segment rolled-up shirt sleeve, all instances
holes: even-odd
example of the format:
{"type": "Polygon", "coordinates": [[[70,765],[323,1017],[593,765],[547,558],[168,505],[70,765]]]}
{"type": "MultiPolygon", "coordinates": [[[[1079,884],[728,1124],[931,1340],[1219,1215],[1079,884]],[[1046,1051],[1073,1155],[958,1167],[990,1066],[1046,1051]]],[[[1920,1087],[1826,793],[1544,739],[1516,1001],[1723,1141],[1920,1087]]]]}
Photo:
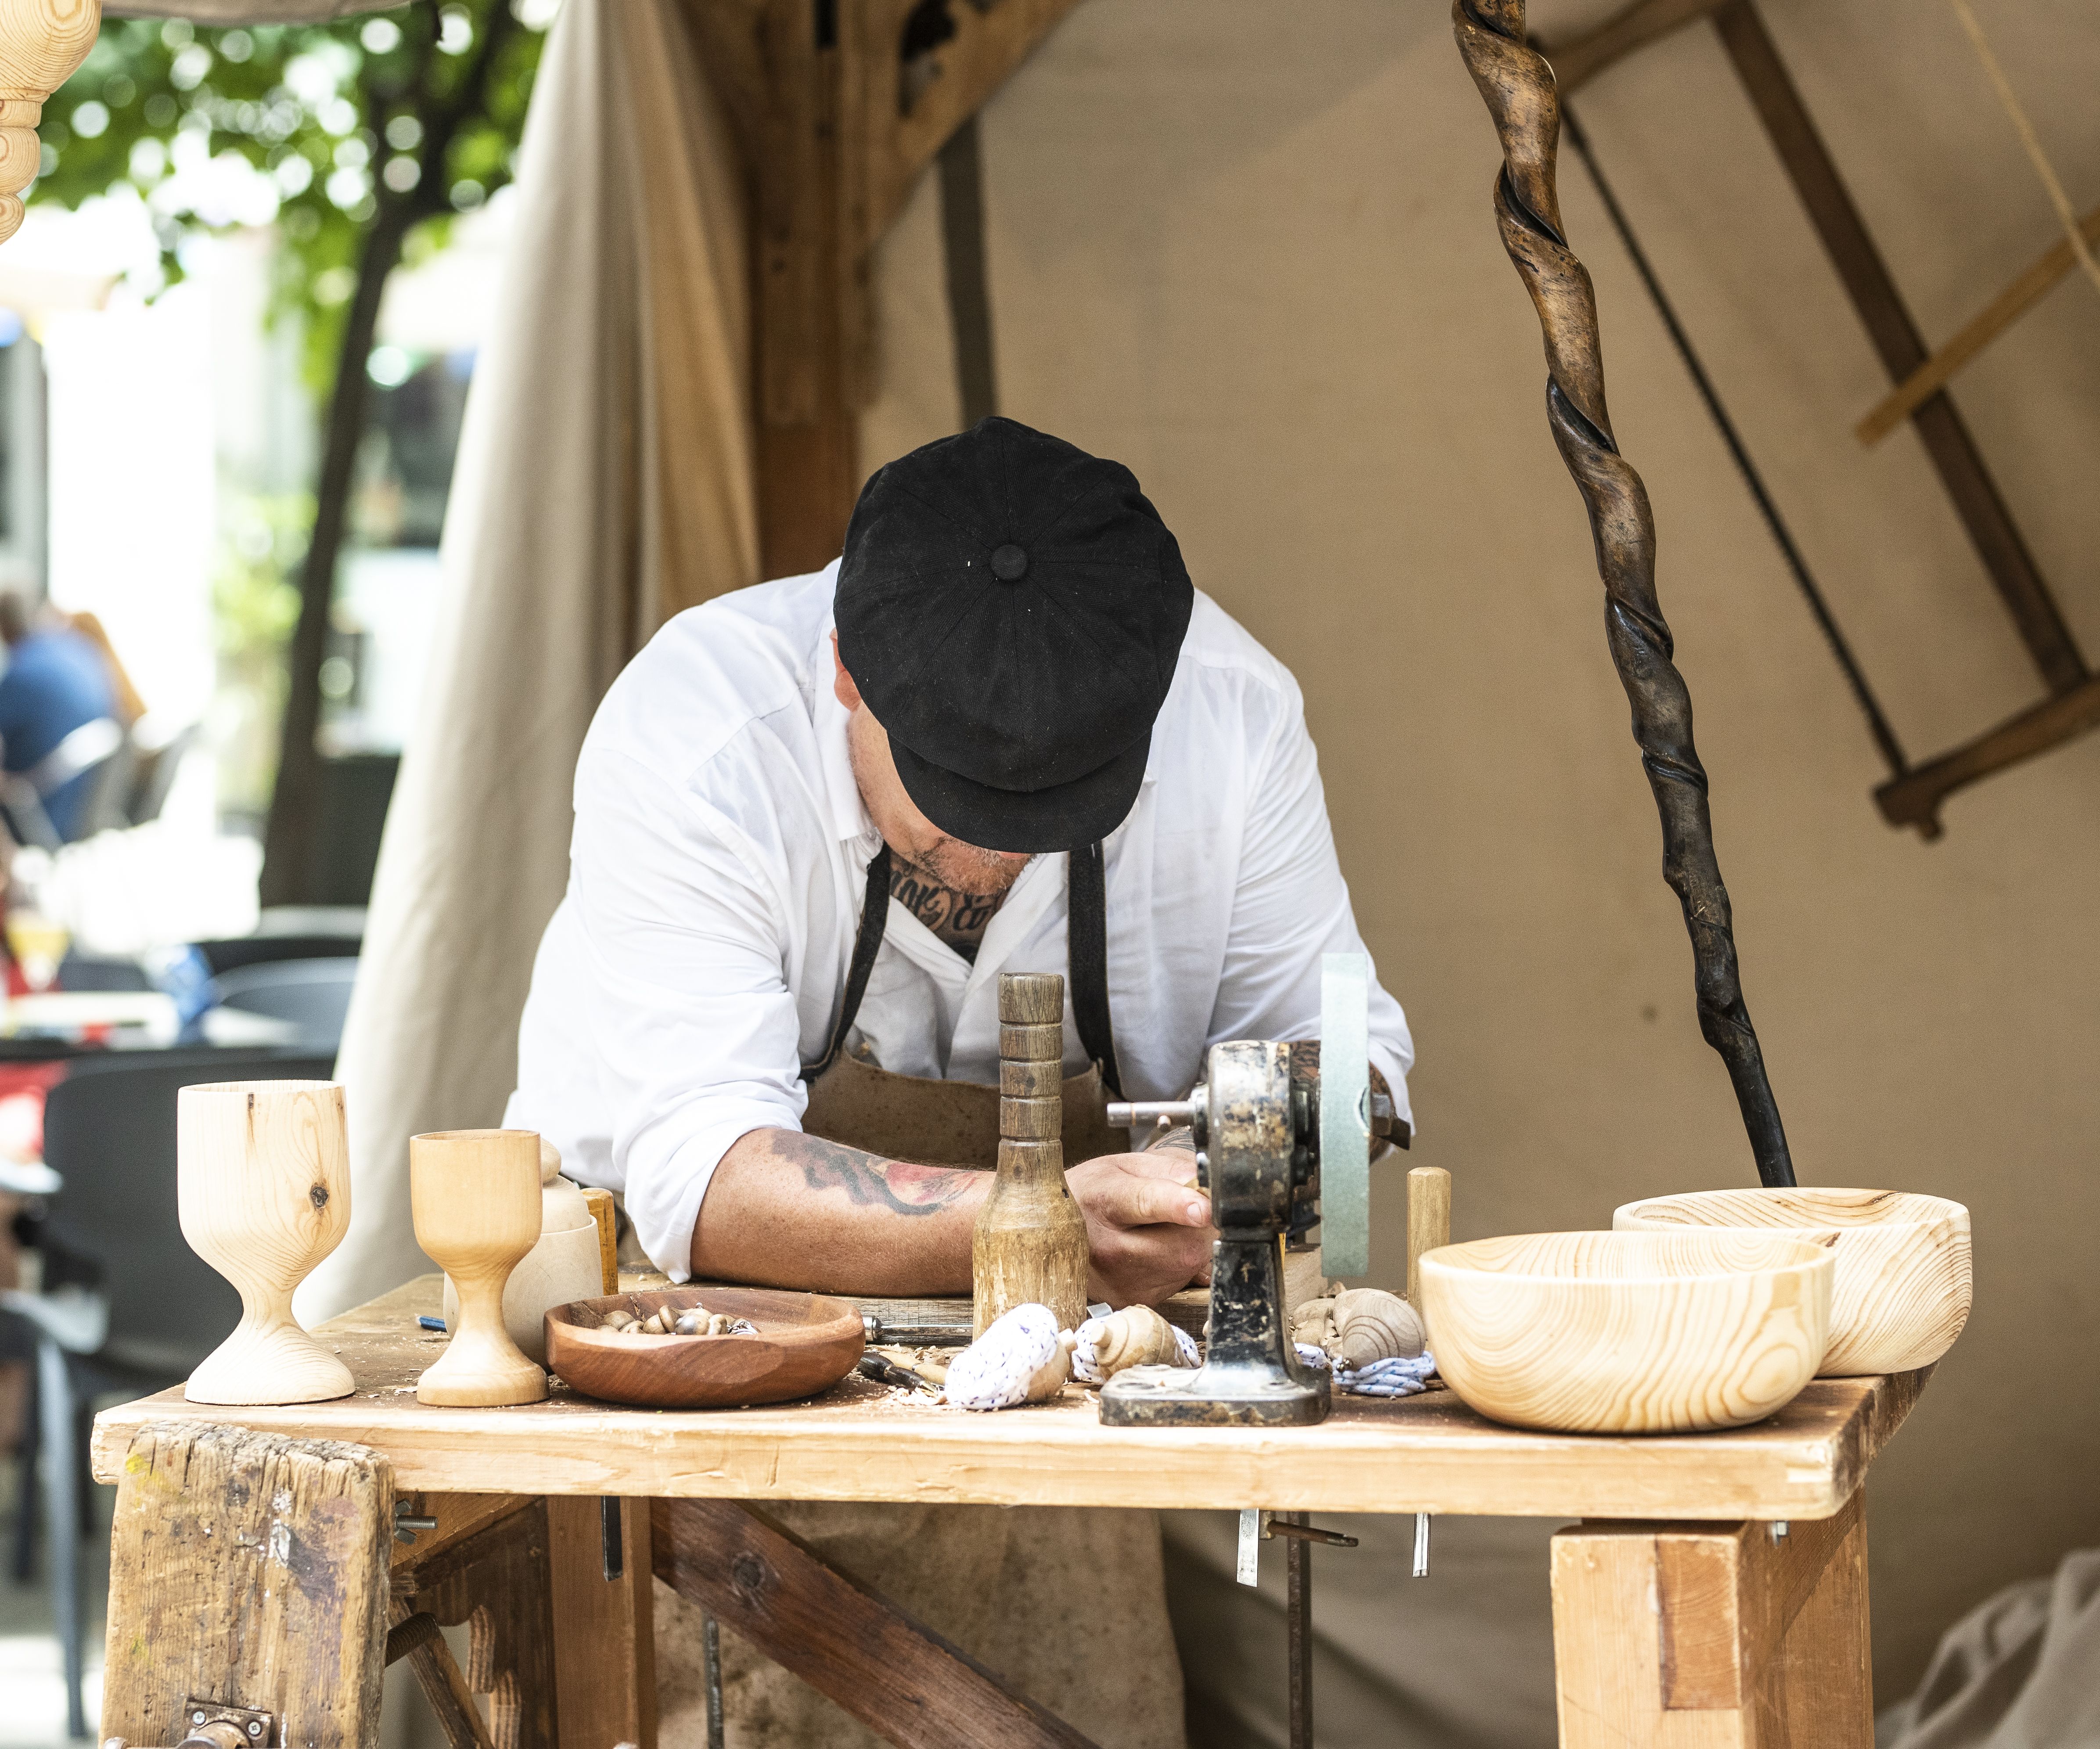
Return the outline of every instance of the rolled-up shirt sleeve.
{"type": "Polygon", "coordinates": [[[611,1124],[611,1164],[643,1249],[676,1282],[688,1279],[691,1238],[707,1187],[724,1152],[745,1133],[763,1128],[798,1128],[807,1098],[801,1081],[797,1007],[788,983],[792,927],[765,851],[708,801],[621,754],[586,757],[589,772],[580,770],[570,893],[583,945],[588,1018],[611,1124]]]}
{"type": "MultiPolygon", "coordinates": [[[[1296,686],[1289,681],[1254,772],[1227,947],[1211,1025],[1211,1042],[1238,1038],[1292,1040],[1317,1037],[1320,1029],[1322,956],[1327,953],[1365,952],[1337,857],[1312,741],[1296,686]]],[[[1391,1087],[1398,1115],[1413,1123],[1405,1081],[1414,1053],[1405,1017],[1398,1002],[1376,981],[1374,969],[1369,1002],[1369,1054],[1391,1087]]]]}

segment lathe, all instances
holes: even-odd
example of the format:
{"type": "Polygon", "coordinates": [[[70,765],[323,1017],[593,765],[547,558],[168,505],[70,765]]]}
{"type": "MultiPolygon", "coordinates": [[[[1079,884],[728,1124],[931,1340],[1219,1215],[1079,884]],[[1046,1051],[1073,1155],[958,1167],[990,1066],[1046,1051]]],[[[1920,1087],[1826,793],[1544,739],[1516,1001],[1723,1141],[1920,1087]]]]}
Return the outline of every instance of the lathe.
{"type": "Polygon", "coordinates": [[[1101,1390],[1101,1420],[1113,1425],[1308,1425],[1326,1420],[1331,1402],[1327,1372],[1300,1363],[1293,1349],[1283,1290],[1285,1251],[1305,1247],[1317,1228],[1326,1274],[1361,1275],[1369,1270],[1369,1160],[1374,1133],[1405,1143],[1405,1126],[1383,1094],[1373,1098],[1367,1054],[1369,962],[1363,954],[1332,954],[1322,960],[1321,1036],[1317,1048],[1275,1041],[1233,1040],[1210,1048],[1204,1079],[1184,1101],[1112,1102],[1107,1109],[1112,1125],[1189,1126],[1195,1145],[1199,1186],[1209,1194],[1216,1228],[1204,1364],[1195,1371],[1162,1367],[1134,1367],[1114,1377],[1101,1390]]]}

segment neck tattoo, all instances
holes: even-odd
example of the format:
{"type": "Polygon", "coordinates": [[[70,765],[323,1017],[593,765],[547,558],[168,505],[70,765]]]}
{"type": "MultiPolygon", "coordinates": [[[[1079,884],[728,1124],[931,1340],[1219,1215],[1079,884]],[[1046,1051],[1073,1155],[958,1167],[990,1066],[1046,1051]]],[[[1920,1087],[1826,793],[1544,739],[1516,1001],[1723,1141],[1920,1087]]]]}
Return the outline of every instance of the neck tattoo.
{"type": "Polygon", "coordinates": [[[973,964],[986,927],[1003,902],[1006,893],[968,894],[942,884],[935,875],[904,859],[893,850],[890,879],[890,895],[937,936],[973,964]]]}

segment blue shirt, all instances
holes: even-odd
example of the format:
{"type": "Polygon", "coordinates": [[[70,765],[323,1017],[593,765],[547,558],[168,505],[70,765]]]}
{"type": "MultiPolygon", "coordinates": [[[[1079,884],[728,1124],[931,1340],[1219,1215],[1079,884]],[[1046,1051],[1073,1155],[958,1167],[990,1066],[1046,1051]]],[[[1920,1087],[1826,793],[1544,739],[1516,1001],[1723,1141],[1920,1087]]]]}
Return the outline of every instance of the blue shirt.
{"type": "MultiPolygon", "coordinates": [[[[11,650],[0,685],[0,762],[8,773],[25,772],[46,757],[69,734],[93,720],[114,714],[114,689],[100,650],[91,640],[69,628],[34,631],[11,650]]],[[[85,793],[82,774],[45,798],[46,810],[60,838],[70,840],[73,815],[85,793]]]]}

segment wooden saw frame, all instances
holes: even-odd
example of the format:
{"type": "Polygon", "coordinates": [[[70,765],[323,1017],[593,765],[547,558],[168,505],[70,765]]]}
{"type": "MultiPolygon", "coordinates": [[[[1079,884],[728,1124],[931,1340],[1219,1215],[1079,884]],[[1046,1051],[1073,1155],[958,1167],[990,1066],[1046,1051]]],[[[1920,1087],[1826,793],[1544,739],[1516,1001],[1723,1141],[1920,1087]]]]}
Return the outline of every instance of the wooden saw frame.
{"type": "MultiPolygon", "coordinates": [[[[1952,792],[2100,727],[2100,688],[1945,386],[1955,372],[2071,266],[2067,241],[2047,252],[1936,355],[1929,351],[1752,0],[1635,0],[1595,30],[1558,46],[1537,45],[1550,60],[1564,99],[1632,52],[1701,19],[1711,23],[1895,386],[1862,426],[1861,440],[1870,443],[1905,417],[1913,426],[2048,691],[2045,699],[1952,749],[1912,766],[1890,739],[1879,736],[1891,775],[1873,793],[1890,825],[1916,828],[1926,840],[1940,836],[1939,806],[1952,792]]],[[[2100,211],[2083,222],[2088,236],[2100,236],[2100,211]]]]}

